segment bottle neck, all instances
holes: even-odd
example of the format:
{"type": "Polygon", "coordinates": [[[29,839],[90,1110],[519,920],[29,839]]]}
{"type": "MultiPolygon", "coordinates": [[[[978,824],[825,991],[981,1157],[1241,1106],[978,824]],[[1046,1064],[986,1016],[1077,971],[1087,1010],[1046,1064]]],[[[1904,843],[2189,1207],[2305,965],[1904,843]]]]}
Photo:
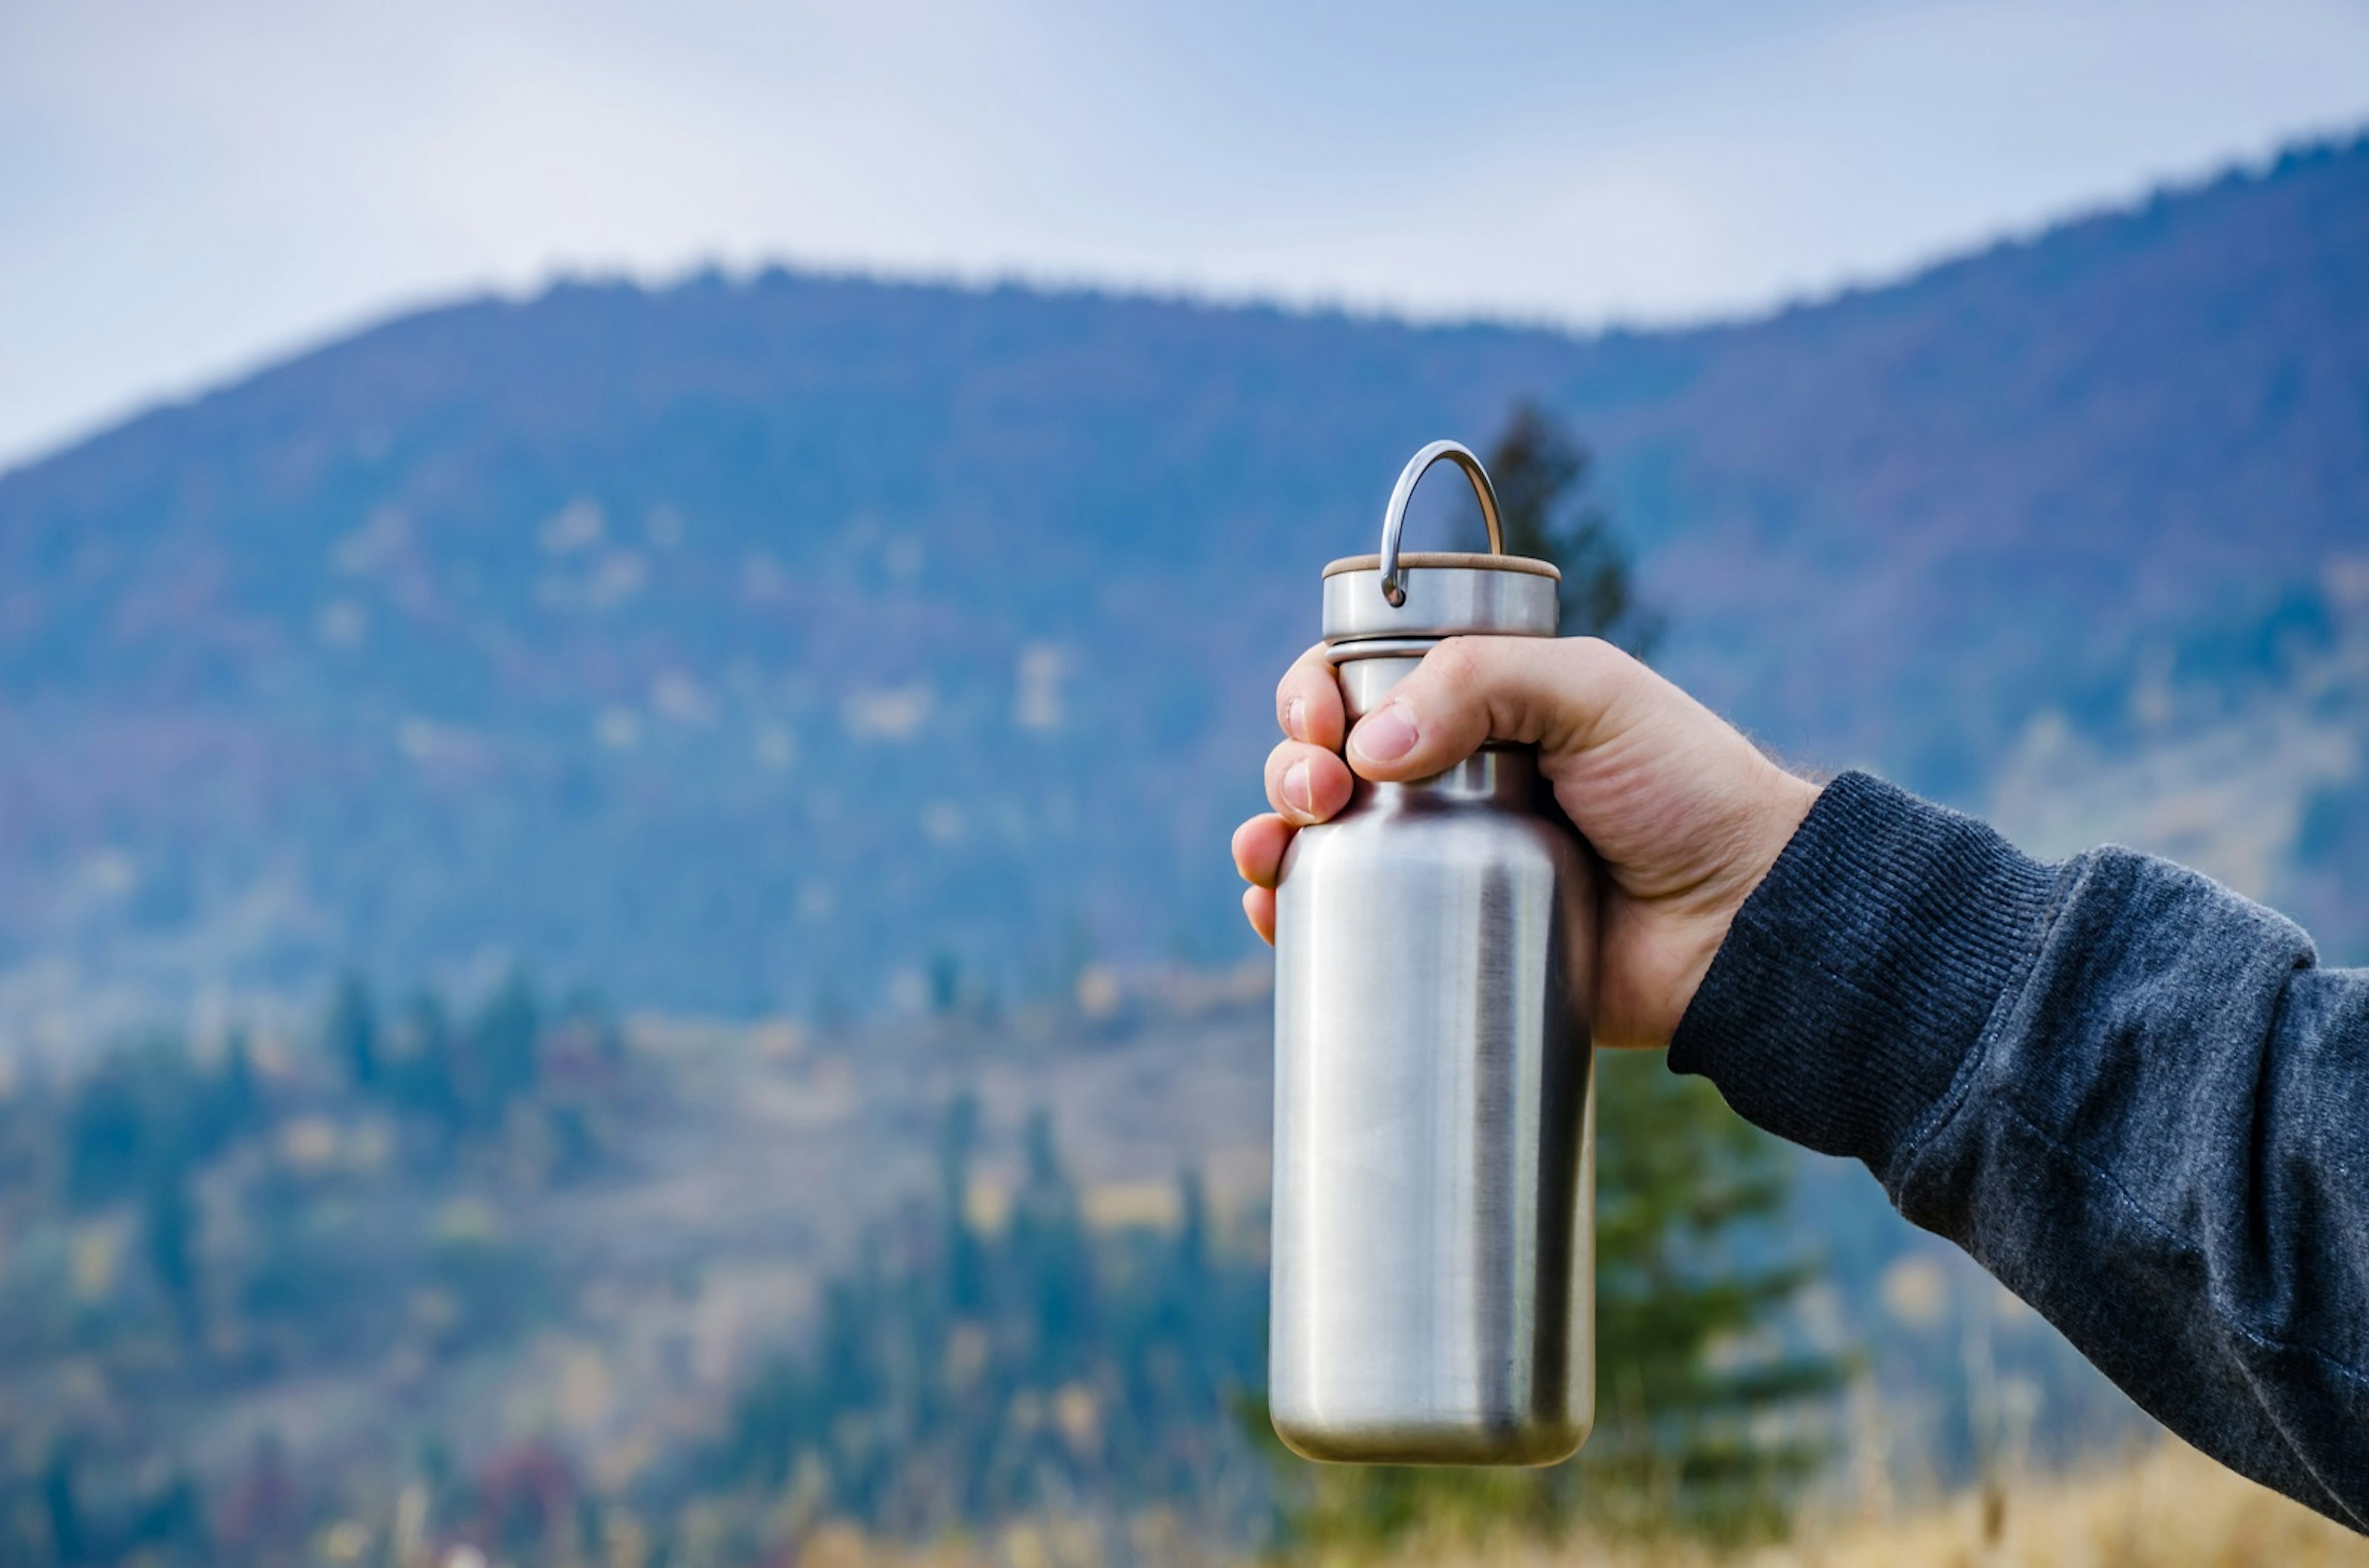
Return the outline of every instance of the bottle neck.
{"type": "MultiPolygon", "coordinates": [[[[1524,809],[1535,804],[1540,785],[1536,748],[1525,745],[1493,742],[1443,773],[1401,784],[1373,784],[1359,780],[1358,794],[1380,801],[1414,797],[1471,803],[1488,802],[1524,809]]],[[[1337,645],[1332,651],[1348,723],[1352,726],[1383,704],[1390,691],[1419,666],[1424,656],[1439,638],[1337,645]]]]}
{"type": "Polygon", "coordinates": [[[1383,704],[1388,692],[1419,666],[1425,651],[1436,645],[1436,639],[1419,641],[1392,641],[1386,655],[1353,644],[1333,649],[1332,654],[1348,722],[1353,725],[1383,704]]]}
{"type": "Polygon", "coordinates": [[[1365,797],[1384,807],[1395,802],[1409,805],[1433,802],[1463,805],[1490,805],[1510,810],[1528,811],[1538,807],[1541,785],[1536,747],[1491,741],[1471,756],[1439,774],[1401,784],[1379,784],[1357,779],[1352,799],[1365,797]]]}

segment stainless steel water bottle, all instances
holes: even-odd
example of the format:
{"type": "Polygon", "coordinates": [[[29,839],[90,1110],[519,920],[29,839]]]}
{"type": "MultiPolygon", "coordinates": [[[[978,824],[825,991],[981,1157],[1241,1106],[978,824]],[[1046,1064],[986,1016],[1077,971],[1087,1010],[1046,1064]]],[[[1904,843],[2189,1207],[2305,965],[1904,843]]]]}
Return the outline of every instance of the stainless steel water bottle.
{"type": "MultiPolygon", "coordinates": [[[[1345,811],[1296,835],[1283,864],[1276,902],[1276,1081],[1270,1392],[1274,1426],[1288,1447],[1310,1459],[1388,1463],[1546,1464],[1569,1457],[1589,1433],[1594,1396],[1591,1037],[1595,906],[1592,859],[1542,784],[1534,748],[1492,742],[1443,774],[1405,784],[1358,782],[1345,811]]],[[[1402,473],[1385,514],[1379,555],[1335,561],[1324,569],[1322,631],[1352,721],[1372,710],[1439,639],[1464,633],[1549,637],[1557,630],[1557,571],[1550,564],[1505,555],[1495,498],[1481,464],[1463,446],[1442,441],[1420,451],[1402,473]],[[1422,473],[1444,458],[1462,468],[1481,498],[1491,554],[1401,554],[1404,509],[1422,473]]]]}

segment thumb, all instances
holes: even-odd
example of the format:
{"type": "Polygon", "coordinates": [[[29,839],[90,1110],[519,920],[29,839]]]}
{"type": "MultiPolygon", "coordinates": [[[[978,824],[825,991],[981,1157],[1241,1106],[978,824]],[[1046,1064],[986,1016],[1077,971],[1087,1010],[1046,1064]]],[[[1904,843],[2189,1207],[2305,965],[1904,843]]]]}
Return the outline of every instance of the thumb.
{"type": "Polygon", "coordinates": [[[1551,753],[1582,749],[1595,741],[1642,665],[1600,639],[1466,636],[1448,639],[1431,649],[1415,670],[1390,691],[1384,704],[1359,721],[1345,740],[1345,758],[1356,772],[1369,779],[1387,782],[1428,777],[1467,758],[1489,739],[1540,746],[1551,753]]]}

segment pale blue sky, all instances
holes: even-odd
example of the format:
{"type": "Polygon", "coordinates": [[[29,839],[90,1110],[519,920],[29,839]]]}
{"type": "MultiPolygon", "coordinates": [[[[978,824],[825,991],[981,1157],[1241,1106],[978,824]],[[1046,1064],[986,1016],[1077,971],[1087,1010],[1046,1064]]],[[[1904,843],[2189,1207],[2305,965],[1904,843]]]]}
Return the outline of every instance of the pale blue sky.
{"type": "Polygon", "coordinates": [[[665,279],[698,264],[784,261],[937,275],[1023,277],[1593,325],[1732,315],[1899,271],[1992,237],[2369,120],[2369,0],[2070,0],[2066,3],[1500,5],[1061,5],[1044,0],[804,0],[761,6],[727,0],[412,0],[412,4],[0,0],[0,467],[161,397],[185,393],[404,305],[589,269],[665,279]]]}

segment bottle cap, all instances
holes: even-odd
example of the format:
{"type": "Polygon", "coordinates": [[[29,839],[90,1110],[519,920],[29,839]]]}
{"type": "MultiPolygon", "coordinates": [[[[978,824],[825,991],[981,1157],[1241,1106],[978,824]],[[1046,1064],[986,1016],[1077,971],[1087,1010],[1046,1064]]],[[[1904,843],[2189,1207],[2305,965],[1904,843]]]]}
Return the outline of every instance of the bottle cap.
{"type": "Polygon", "coordinates": [[[1402,469],[1386,509],[1379,555],[1335,559],[1323,569],[1322,635],[1342,655],[1337,645],[1375,640],[1435,639],[1469,633],[1552,637],[1557,631],[1559,571],[1551,563],[1505,554],[1500,512],[1494,488],[1479,459],[1458,441],[1439,441],[1422,448],[1402,469]],[[1405,511],[1417,483],[1428,468],[1440,461],[1451,461],[1466,474],[1480,501],[1490,544],[1490,553],[1404,553],[1399,549],[1405,511]]]}

